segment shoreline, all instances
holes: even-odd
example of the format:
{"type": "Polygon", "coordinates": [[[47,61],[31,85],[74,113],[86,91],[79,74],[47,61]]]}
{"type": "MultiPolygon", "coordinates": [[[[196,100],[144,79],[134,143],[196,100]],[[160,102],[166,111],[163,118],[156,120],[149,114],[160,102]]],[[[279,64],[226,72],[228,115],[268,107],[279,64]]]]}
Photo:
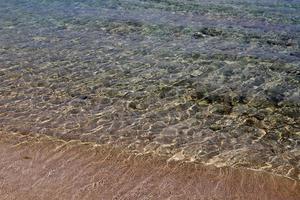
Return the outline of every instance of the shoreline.
{"type": "Polygon", "coordinates": [[[219,168],[197,164],[174,161],[166,162],[166,158],[155,155],[135,155],[107,145],[98,145],[76,141],[65,141],[42,135],[35,136],[6,133],[0,132],[0,196],[4,199],[199,199],[203,200],[234,199],[250,199],[295,200],[300,198],[300,182],[298,181],[263,172],[237,168],[219,168]]]}

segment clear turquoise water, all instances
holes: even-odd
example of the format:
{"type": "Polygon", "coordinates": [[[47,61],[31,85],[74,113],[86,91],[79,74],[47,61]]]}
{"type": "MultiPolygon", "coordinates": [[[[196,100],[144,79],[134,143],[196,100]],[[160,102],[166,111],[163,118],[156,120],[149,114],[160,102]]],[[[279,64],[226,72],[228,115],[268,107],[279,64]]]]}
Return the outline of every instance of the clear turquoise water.
{"type": "Polygon", "coordinates": [[[143,153],[150,152],[167,155],[171,158],[224,166],[244,167],[263,170],[287,176],[299,180],[300,176],[300,50],[300,4],[299,0],[289,1],[259,1],[217,0],[213,1],[195,0],[186,1],[168,0],[87,1],[66,0],[62,1],[12,0],[8,1],[0,0],[0,131],[45,134],[68,140],[73,139],[118,145],[130,150],[143,153]]]}

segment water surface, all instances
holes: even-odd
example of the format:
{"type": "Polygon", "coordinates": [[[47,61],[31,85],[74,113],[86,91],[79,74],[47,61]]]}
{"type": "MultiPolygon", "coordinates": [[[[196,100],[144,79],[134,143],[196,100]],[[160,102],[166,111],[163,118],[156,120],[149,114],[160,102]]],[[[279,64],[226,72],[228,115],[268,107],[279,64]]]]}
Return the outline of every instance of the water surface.
{"type": "Polygon", "coordinates": [[[230,166],[262,170],[289,177],[296,180],[300,179],[300,52],[300,2],[296,0],[261,1],[217,0],[212,1],[200,0],[181,1],[177,0],[158,1],[130,0],[125,1],[111,0],[102,1],[90,0],[66,0],[62,1],[48,0],[12,0],[8,1],[0,0],[0,130],[8,133],[15,132],[26,134],[33,133],[50,135],[67,140],[75,139],[113,145],[135,152],[145,153],[154,152],[178,160],[184,160],[219,166],[230,166]]]}

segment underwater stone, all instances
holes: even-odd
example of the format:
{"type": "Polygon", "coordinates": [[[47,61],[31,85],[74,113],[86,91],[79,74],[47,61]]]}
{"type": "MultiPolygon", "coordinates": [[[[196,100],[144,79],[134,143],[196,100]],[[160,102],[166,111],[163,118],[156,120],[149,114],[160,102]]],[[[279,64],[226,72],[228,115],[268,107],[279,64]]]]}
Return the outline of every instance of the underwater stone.
{"type": "Polygon", "coordinates": [[[196,32],[193,34],[193,38],[198,39],[203,38],[206,36],[200,32],[196,32]]]}
{"type": "Polygon", "coordinates": [[[214,131],[217,131],[222,129],[222,127],[220,125],[214,124],[208,127],[210,128],[210,129],[214,131]]]}

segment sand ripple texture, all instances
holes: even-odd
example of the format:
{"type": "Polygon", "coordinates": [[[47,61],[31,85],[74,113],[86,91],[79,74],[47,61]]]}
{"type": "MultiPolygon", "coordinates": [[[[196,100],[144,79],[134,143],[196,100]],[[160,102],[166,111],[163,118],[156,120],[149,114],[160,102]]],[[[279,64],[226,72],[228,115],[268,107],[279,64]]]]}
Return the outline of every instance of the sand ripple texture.
{"type": "MultiPolygon", "coordinates": [[[[74,140],[116,146],[132,152],[145,154],[152,153],[168,157],[169,161],[178,160],[222,167],[230,167],[265,171],[288,177],[300,181],[300,70],[300,55],[299,51],[300,37],[300,5],[298,0],[282,1],[264,0],[260,1],[218,0],[171,0],[161,1],[127,0],[123,1],[113,0],[98,1],[90,0],[8,0],[0,0],[0,130],[6,133],[13,132],[23,134],[42,134],[66,140],[74,140]]],[[[85,187],[91,190],[93,185],[85,187]]]]}

